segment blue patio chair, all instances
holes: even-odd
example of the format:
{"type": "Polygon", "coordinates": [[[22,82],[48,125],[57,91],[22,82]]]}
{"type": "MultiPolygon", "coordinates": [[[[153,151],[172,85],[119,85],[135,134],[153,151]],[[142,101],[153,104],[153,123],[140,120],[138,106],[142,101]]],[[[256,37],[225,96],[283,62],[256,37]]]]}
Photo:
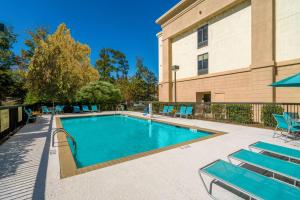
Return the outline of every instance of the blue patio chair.
{"type": "Polygon", "coordinates": [[[164,105],[163,109],[164,110],[159,112],[159,113],[165,115],[163,114],[168,114],[168,106],[166,105],[164,105]]]}
{"type": "Polygon", "coordinates": [[[87,105],[83,105],[82,108],[83,112],[91,112],[91,109],[90,111],[87,105]]]}
{"type": "Polygon", "coordinates": [[[167,114],[171,115],[173,113],[174,107],[175,106],[171,105],[168,107],[168,113],[167,114]]]}
{"type": "Polygon", "coordinates": [[[186,112],[186,108],[188,107],[184,106],[180,106],[179,112],[177,112],[176,111],[175,116],[178,116],[178,114],[181,118],[183,114],[184,116],[186,112]]]}
{"type": "Polygon", "coordinates": [[[99,111],[96,105],[92,105],[91,107],[93,112],[99,112],[100,110],[99,111]]]}
{"type": "Polygon", "coordinates": [[[285,157],[290,161],[291,159],[298,160],[300,161],[300,150],[295,149],[281,146],[260,141],[253,144],[249,145],[249,149],[255,149],[259,150],[263,152],[270,152],[270,153],[285,157]]]}
{"type": "Polygon", "coordinates": [[[190,116],[193,116],[193,106],[187,106],[186,110],[184,114],[181,115],[184,116],[187,118],[190,116]]]}
{"type": "Polygon", "coordinates": [[[144,110],[143,116],[144,115],[145,116],[149,114],[149,107],[147,106],[144,110]]]}
{"type": "Polygon", "coordinates": [[[73,113],[80,113],[81,111],[79,106],[73,106],[73,113]]]}
{"type": "Polygon", "coordinates": [[[51,112],[51,110],[50,112],[47,106],[41,106],[42,110],[42,113],[45,114],[50,114],[51,112]]]}
{"type": "Polygon", "coordinates": [[[243,149],[229,155],[228,158],[229,160],[233,159],[243,163],[257,167],[268,171],[272,173],[273,177],[277,178],[273,175],[278,174],[288,178],[295,181],[293,181],[294,186],[296,186],[297,181],[300,181],[300,165],[277,158],[258,153],[253,152],[248,150],[243,149]]]}
{"type": "Polygon", "coordinates": [[[62,113],[63,111],[63,106],[57,105],[55,107],[55,113],[62,113]]]}
{"type": "Polygon", "coordinates": [[[297,127],[297,125],[300,126],[300,121],[297,120],[299,120],[299,116],[298,113],[292,112],[284,112],[283,115],[286,120],[289,124],[289,125],[294,126],[296,125],[297,127]]]}
{"type": "Polygon", "coordinates": [[[26,123],[27,125],[30,121],[35,122],[37,117],[34,115],[32,115],[32,110],[30,109],[24,109],[25,113],[27,117],[26,123]]]}
{"type": "Polygon", "coordinates": [[[222,160],[218,160],[199,169],[199,174],[202,182],[207,192],[212,198],[216,199],[212,193],[212,187],[216,180],[224,184],[234,188],[239,191],[250,197],[249,199],[254,199],[277,200],[290,200],[299,199],[300,193],[300,189],[282,182],[278,180],[260,174],[242,167],[226,162],[222,160]],[[208,176],[213,179],[209,188],[205,183],[203,177],[204,174],[208,176]]]}
{"type": "Polygon", "coordinates": [[[277,123],[276,127],[274,131],[273,137],[276,137],[278,129],[280,132],[280,136],[285,136],[287,142],[288,136],[293,136],[295,139],[297,136],[297,135],[300,131],[300,126],[296,125],[289,124],[286,120],[283,115],[273,114],[273,116],[277,123]]]}

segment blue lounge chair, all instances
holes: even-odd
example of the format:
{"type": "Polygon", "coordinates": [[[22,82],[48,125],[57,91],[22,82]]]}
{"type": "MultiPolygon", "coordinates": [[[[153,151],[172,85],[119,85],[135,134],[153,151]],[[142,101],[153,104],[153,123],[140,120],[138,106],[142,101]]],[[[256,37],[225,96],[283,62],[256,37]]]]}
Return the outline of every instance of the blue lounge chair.
{"type": "Polygon", "coordinates": [[[298,150],[281,146],[273,144],[262,142],[260,141],[250,145],[249,146],[250,149],[255,149],[268,152],[282,156],[287,157],[289,160],[294,159],[299,160],[300,162],[300,150],[298,150]]]}
{"type": "Polygon", "coordinates": [[[216,199],[212,193],[212,183],[217,180],[222,183],[229,186],[234,188],[239,191],[247,195],[252,199],[279,200],[292,200],[299,199],[300,195],[300,189],[277,180],[265,176],[246,169],[221,160],[218,160],[214,162],[205,166],[199,170],[199,174],[202,181],[207,192],[212,198],[216,199]],[[214,179],[211,183],[209,189],[203,180],[202,174],[205,174],[214,179]]]}
{"type": "Polygon", "coordinates": [[[163,114],[168,114],[168,106],[164,105],[163,109],[164,110],[159,112],[159,113],[165,115],[163,114]]]}
{"type": "Polygon", "coordinates": [[[175,113],[175,116],[178,116],[179,114],[180,118],[183,114],[184,116],[186,112],[186,108],[188,107],[184,106],[180,106],[179,112],[175,113]]]}
{"type": "Polygon", "coordinates": [[[32,110],[30,109],[24,109],[25,113],[27,117],[26,123],[27,125],[30,121],[35,122],[37,117],[34,115],[32,115],[32,110]]]}
{"type": "Polygon", "coordinates": [[[187,116],[192,116],[193,114],[193,106],[187,106],[185,113],[182,115],[185,116],[187,118],[189,117],[187,116]]]}
{"type": "Polygon", "coordinates": [[[168,108],[168,113],[167,114],[171,115],[173,112],[174,106],[170,105],[168,108]]]}
{"type": "Polygon", "coordinates": [[[93,112],[99,112],[100,110],[99,111],[96,105],[92,105],[91,107],[93,112]]]}
{"type": "Polygon", "coordinates": [[[272,172],[274,178],[274,174],[278,174],[294,180],[294,185],[296,186],[297,181],[300,181],[300,165],[293,163],[284,161],[284,160],[265,155],[242,149],[234,153],[229,155],[228,158],[229,160],[234,159],[239,161],[243,163],[246,163],[253,166],[272,172]]]}
{"type": "Polygon", "coordinates": [[[81,111],[80,112],[80,107],[78,106],[73,106],[73,113],[80,113],[81,111]]]}
{"type": "Polygon", "coordinates": [[[45,114],[50,114],[51,112],[51,110],[50,112],[47,106],[41,106],[42,110],[42,113],[45,114]]]}
{"type": "Polygon", "coordinates": [[[87,105],[83,105],[82,108],[83,112],[91,112],[91,109],[90,111],[87,105]]]}
{"type": "Polygon", "coordinates": [[[292,112],[284,112],[283,115],[286,120],[290,126],[300,126],[300,121],[297,120],[299,120],[299,116],[298,113],[292,112]]]}
{"type": "Polygon", "coordinates": [[[277,130],[280,130],[280,135],[286,137],[286,142],[288,138],[288,136],[293,136],[295,138],[297,137],[297,133],[299,133],[300,131],[300,126],[296,125],[289,124],[286,120],[283,115],[273,114],[273,116],[277,123],[276,128],[275,128],[273,137],[276,137],[277,133],[277,130]]]}

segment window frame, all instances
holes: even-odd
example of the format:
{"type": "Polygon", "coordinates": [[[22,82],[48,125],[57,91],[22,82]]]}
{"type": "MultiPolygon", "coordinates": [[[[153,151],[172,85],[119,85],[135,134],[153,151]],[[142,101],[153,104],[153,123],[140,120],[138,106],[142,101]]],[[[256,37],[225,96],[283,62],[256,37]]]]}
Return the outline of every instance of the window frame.
{"type": "Polygon", "coordinates": [[[208,24],[206,24],[197,29],[197,45],[198,49],[204,47],[204,46],[208,46],[208,24]],[[207,33],[207,37],[205,41],[204,38],[204,32],[206,28],[207,33]],[[201,33],[201,41],[200,38],[200,31],[201,33]]]}
{"type": "Polygon", "coordinates": [[[198,77],[199,75],[203,75],[208,74],[209,62],[209,58],[208,51],[207,53],[201,54],[197,56],[197,73],[198,77]],[[207,66],[208,67],[204,68],[204,61],[207,60],[207,66]],[[199,62],[203,63],[200,65],[202,65],[201,69],[199,69],[199,62]],[[199,60],[200,57],[202,57],[202,60],[199,60]],[[208,58],[205,58],[206,57],[208,58]]]}

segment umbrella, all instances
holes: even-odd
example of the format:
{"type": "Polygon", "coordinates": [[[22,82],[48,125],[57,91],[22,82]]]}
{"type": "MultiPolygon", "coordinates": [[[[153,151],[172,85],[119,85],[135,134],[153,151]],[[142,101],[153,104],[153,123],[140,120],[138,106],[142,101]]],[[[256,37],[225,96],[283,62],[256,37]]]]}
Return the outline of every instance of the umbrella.
{"type": "Polygon", "coordinates": [[[269,86],[278,87],[300,87],[300,73],[299,73],[297,74],[296,74],[292,76],[286,78],[279,81],[275,82],[269,86]]]}

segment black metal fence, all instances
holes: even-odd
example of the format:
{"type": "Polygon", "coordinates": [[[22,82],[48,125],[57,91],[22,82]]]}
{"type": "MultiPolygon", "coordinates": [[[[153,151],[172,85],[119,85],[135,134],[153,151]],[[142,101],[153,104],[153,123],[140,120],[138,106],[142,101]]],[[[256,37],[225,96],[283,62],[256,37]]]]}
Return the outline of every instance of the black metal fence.
{"type": "Polygon", "coordinates": [[[300,114],[300,103],[280,103],[244,102],[230,102],[206,103],[184,102],[173,103],[167,102],[153,102],[153,110],[155,114],[162,110],[164,105],[173,105],[175,109],[174,108],[174,113],[179,111],[180,106],[187,105],[193,106],[193,117],[199,119],[213,120],[215,121],[230,122],[243,124],[247,124],[258,125],[268,127],[273,127],[277,124],[273,118],[272,114],[281,114],[284,112],[290,112],[297,113],[298,117],[300,114]]]}
{"type": "Polygon", "coordinates": [[[23,126],[26,123],[27,117],[24,111],[24,106],[22,105],[18,105],[14,106],[0,106],[0,143],[11,134],[17,131],[19,127],[23,126]]]}

